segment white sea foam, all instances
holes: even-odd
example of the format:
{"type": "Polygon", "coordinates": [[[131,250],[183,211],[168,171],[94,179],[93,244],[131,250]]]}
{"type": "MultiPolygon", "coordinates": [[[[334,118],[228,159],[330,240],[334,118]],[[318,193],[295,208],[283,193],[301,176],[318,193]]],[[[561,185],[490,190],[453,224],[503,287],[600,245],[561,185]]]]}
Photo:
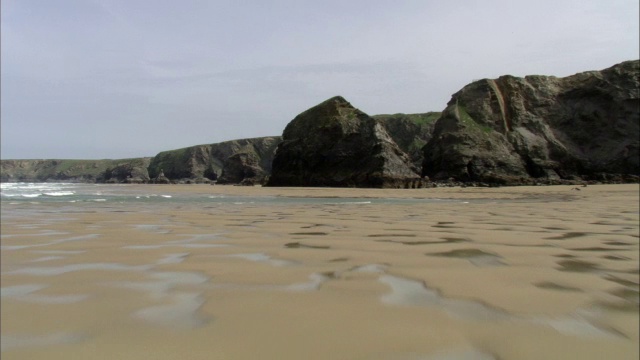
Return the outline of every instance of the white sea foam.
{"type": "Polygon", "coordinates": [[[73,195],[76,193],[72,191],[56,191],[54,192],[45,192],[42,194],[49,196],[68,196],[73,195]]]}
{"type": "Polygon", "coordinates": [[[327,205],[357,205],[370,204],[373,202],[369,201],[346,201],[342,202],[332,202],[324,203],[327,205]]]}

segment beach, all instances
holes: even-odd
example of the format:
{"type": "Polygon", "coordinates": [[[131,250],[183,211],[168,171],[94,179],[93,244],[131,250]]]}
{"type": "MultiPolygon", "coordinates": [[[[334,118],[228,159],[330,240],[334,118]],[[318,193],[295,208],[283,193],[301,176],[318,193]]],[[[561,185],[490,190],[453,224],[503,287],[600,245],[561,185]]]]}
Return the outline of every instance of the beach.
{"type": "Polygon", "coordinates": [[[42,195],[24,193],[18,197],[3,196],[1,206],[1,342],[3,359],[507,359],[637,359],[639,355],[639,185],[552,186],[484,188],[382,189],[284,188],[195,185],[131,185],[66,188],[42,195]]]}

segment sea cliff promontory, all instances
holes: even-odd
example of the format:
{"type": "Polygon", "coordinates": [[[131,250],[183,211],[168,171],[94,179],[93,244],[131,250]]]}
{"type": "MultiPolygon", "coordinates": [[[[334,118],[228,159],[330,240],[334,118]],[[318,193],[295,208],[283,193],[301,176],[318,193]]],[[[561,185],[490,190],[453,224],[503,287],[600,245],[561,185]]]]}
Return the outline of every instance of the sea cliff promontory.
{"type": "Polygon", "coordinates": [[[480,182],[513,185],[539,183],[556,183],[573,180],[636,181],[640,170],[639,162],[640,122],[639,70],[640,62],[636,60],[622,63],[601,71],[589,71],[562,78],[550,76],[529,76],[521,78],[511,76],[475,81],[454,94],[436,124],[430,139],[423,150],[422,174],[436,180],[452,178],[465,182],[480,182]]]}

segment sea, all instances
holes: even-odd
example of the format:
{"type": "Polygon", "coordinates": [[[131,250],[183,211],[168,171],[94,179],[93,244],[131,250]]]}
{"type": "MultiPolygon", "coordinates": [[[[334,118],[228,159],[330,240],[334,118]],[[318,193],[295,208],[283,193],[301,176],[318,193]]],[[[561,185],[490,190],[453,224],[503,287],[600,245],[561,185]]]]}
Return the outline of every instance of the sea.
{"type": "MultiPolygon", "coordinates": [[[[0,194],[2,202],[6,205],[16,204],[69,203],[88,203],[105,202],[113,204],[120,203],[135,204],[156,203],[175,203],[239,205],[249,204],[270,205],[304,204],[315,205],[323,204],[328,205],[337,205],[396,204],[400,205],[421,204],[436,202],[461,202],[466,203],[466,201],[434,198],[380,198],[296,196],[248,195],[232,195],[208,189],[204,195],[202,191],[194,192],[177,192],[167,191],[167,187],[159,187],[152,185],[147,186],[119,184],[54,183],[16,182],[18,183],[0,183],[0,194]]],[[[206,185],[175,185],[179,186],[208,186],[206,185]]]]}

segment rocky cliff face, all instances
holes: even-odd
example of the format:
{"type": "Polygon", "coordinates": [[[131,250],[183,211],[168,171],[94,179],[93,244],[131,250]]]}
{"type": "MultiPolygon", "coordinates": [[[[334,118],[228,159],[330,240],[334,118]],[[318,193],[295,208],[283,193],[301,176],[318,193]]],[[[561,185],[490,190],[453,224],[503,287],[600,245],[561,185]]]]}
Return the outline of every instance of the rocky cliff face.
{"type": "Polygon", "coordinates": [[[151,158],[135,158],[133,159],[109,160],[1,160],[0,165],[0,182],[40,182],[55,181],[78,182],[95,182],[142,183],[150,181],[147,169],[151,158]]]}
{"type": "MultiPolygon", "coordinates": [[[[239,165],[227,159],[236,154],[243,154],[255,160],[250,165],[255,166],[258,174],[268,174],[271,169],[271,163],[277,145],[281,139],[280,137],[261,137],[263,138],[242,139],[207,145],[201,145],[175,150],[161,152],[153,158],[149,166],[149,175],[154,180],[162,171],[168,179],[174,181],[187,181],[204,182],[226,178],[221,176],[226,163],[239,165]]],[[[244,179],[238,179],[238,169],[235,169],[236,173],[232,176],[226,175],[227,182],[240,182],[244,179]]]]}
{"type": "Polygon", "coordinates": [[[0,182],[49,182],[53,181],[101,183],[159,183],[182,182],[194,183],[218,180],[219,175],[226,173],[224,183],[241,183],[245,178],[252,183],[262,183],[271,170],[271,163],[280,137],[265,137],[259,138],[235,140],[214,144],[194,146],[182,149],[162,152],[152,158],[144,158],[113,160],[0,160],[0,182]],[[230,167],[227,172],[222,172],[226,165],[230,167]]]}
{"type": "Polygon", "coordinates": [[[343,98],[338,96],[330,99],[300,114],[289,123],[283,133],[283,140],[278,147],[272,166],[272,173],[268,182],[268,186],[324,186],[347,187],[403,187],[408,182],[419,178],[417,171],[412,165],[408,155],[399,148],[380,122],[355,108],[343,98]]]}
{"type": "Polygon", "coordinates": [[[227,158],[224,164],[224,168],[222,174],[218,180],[218,183],[223,184],[245,184],[249,185],[262,184],[268,175],[265,169],[259,164],[260,160],[256,154],[252,152],[244,152],[240,153],[237,153],[227,158]]]}
{"type": "Polygon", "coordinates": [[[424,148],[423,175],[436,179],[454,178],[461,181],[473,181],[514,185],[540,182],[552,183],[564,180],[615,178],[623,180],[640,173],[639,158],[640,111],[639,94],[639,61],[628,61],[601,71],[592,71],[561,78],[546,76],[528,76],[524,78],[505,76],[495,79],[484,79],[468,85],[454,95],[436,125],[431,138],[424,148]]]}
{"type": "Polygon", "coordinates": [[[427,112],[429,113],[411,114],[374,115],[373,118],[379,121],[393,140],[403,151],[409,155],[412,163],[416,168],[420,169],[424,160],[422,148],[428,141],[431,137],[436,120],[440,117],[441,113],[437,112],[427,112]]]}

